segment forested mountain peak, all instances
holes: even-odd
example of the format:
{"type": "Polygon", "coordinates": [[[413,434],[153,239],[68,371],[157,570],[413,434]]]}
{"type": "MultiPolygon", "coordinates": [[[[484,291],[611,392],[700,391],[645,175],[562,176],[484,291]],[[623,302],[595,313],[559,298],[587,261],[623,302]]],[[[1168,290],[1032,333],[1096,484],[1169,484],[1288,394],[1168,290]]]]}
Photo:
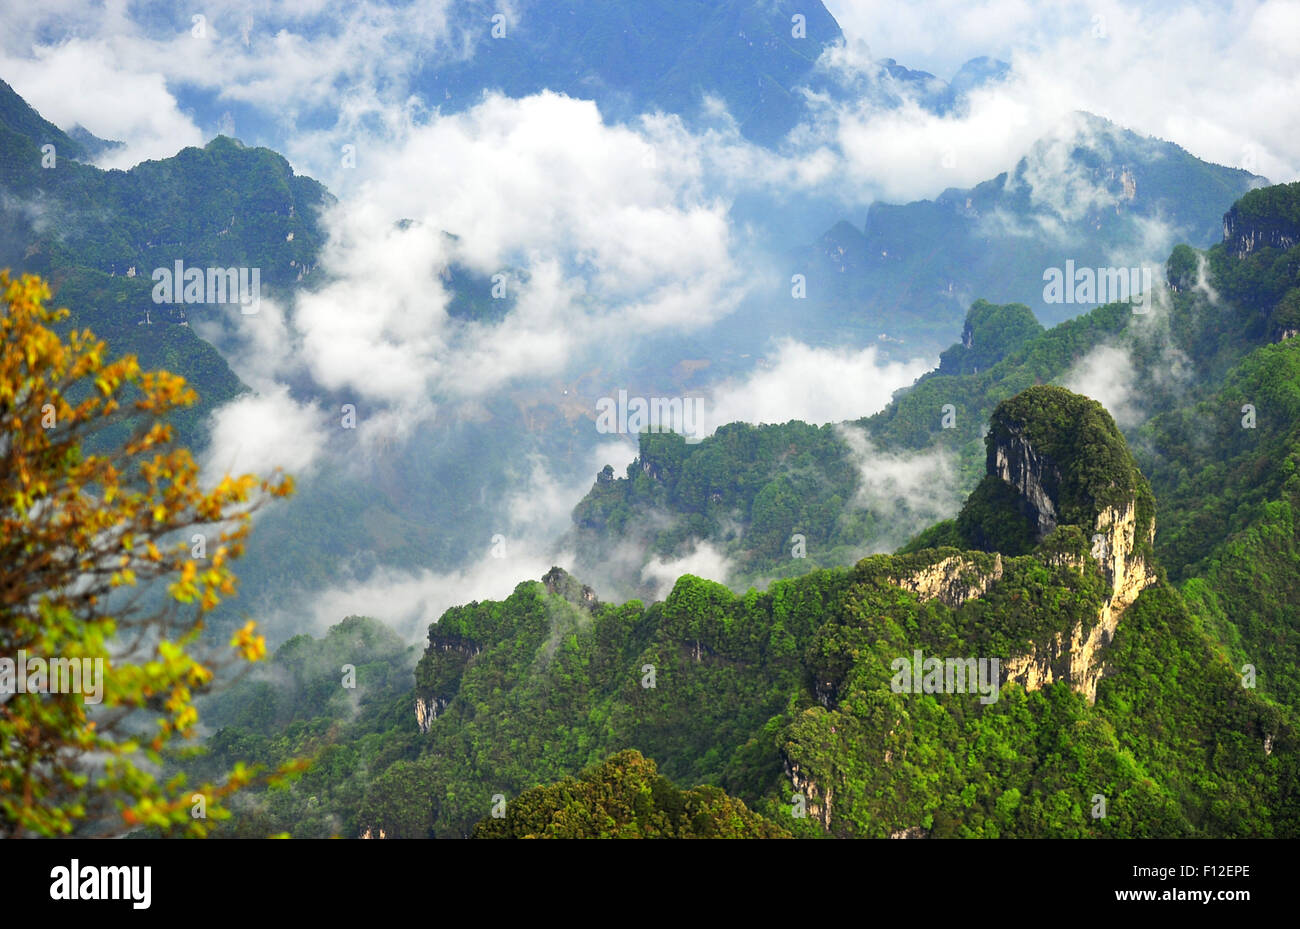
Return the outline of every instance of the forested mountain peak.
{"type": "Polygon", "coordinates": [[[1225,215],[1223,221],[1224,244],[1235,256],[1244,257],[1258,248],[1267,246],[1285,251],[1300,242],[1300,182],[1255,189],[1242,196],[1225,215]]]}
{"type": "Polygon", "coordinates": [[[634,750],[625,750],[556,784],[531,788],[505,807],[504,816],[483,818],[474,829],[473,838],[764,838],[791,837],[787,831],[747,809],[743,802],[728,796],[718,788],[705,786],[683,791],[658,774],[656,763],[634,750]]]}
{"type": "Polygon", "coordinates": [[[51,143],[60,156],[76,159],[85,159],[88,154],[86,148],[72,137],[44,118],[13,89],[10,84],[0,78],[0,126],[24,138],[38,148],[51,143]]]}
{"type": "MultiPolygon", "coordinates": [[[[1024,519],[1024,540],[1035,545],[1059,525],[1073,525],[1092,532],[1104,513],[1140,509],[1144,511],[1138,536],[1148,538],[1153,531],[1153,507],[1150,493],[1111,415],[1097,402],[1054,385],[1033,386],[995,408],[986,437],[987,458],[985,483],[996,480],[1015,491],[1014,506],[1024,519]]],[[[992,529],[981,522],[993,514],[972,512],[969,501],[958,523],[967,523],[980,539],[993,541],[992,529]]],[[[1008,540],[1010,549],[1024,547],[1008,540]]]]}

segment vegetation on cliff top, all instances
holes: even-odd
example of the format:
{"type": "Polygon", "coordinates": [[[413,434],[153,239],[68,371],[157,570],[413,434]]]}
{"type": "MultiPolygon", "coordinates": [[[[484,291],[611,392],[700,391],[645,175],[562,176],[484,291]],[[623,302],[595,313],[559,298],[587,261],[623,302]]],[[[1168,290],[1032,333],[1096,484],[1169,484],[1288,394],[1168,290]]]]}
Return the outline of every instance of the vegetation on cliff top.
{"type": "Polygon", "coordinates": [[[474,829],[473,838],[790,838],[790,833],[748,809],[743,802],[726,795],[720,788],[705,785],[683,791],[657,772],[655,763],[634,750],[624,751],[555,784],[528,789],[504,806],[503,816],[483,818],[474,829]]]}

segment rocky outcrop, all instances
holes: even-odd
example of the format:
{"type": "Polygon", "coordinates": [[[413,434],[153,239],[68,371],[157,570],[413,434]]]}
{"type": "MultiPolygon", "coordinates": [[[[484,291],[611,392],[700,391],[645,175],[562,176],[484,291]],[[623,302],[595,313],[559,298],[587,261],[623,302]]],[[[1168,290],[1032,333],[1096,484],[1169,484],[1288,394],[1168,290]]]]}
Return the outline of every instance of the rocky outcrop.
{"type": "Polygon", "coordinates": [[[1036,524],[1040,542],[1063,521],[1084,531],[1091,542],[1086,555],[1043,552],[1050,561],[1084,571],[1087,559],[1095,563],[1105,581],[1105,598],[1096,616],[1035,645],[1033,652],[1004,660],[1004,678],[1032,689],[1063,680],[1092,703],[1104,669],[1103,650],[1113,637],[1121,615],[1158,577],[1146,560],[1155,531],[1154,520],[1139,504],[1139,494],[1149,501],[1149,491],[1111,418],[1097,403],[1060,388],[1033,388],[998,409],[990,441],[987,469],[1016,490],[1020,508],[1036,524]]]}
{"type": "Polygon", "coordinates": [[[1123,189],[1123,199],[1131,201],[1136,197],[1137,189],[1137,185],[1136,176],[1130,171],[1126,169],[1120,174],[1120,179],[1123,189]]]}
{"type": "MultiPolygon", "coordinates": [[[[1002,519],[1026,517],[1037,538],[1036,556],[1058,567],[1069,567],[1083,573],[1092,561],[1105,580],[1104,597],[1097,614],[1034,644],[1030,653],[1003,658],[1003,681],[1014,681],[1031,690],[1063,680],[1092,702],[1104,670],[1104,650],[1113,638],[1121,616],[1144,589],[1157,582],[1156,570],[1146,560],[1155,531],[1150,492],[1112,419],[1097,402],[1057,387],[1034,387],[998,406],[987,437],[986,484],[994,478],[1015,491],[1001,498],[993,494],[972,510],[973,495],[957,524],[971,511],[975,534],[1002,519]],[[1054,541],[1042,544],[1060,526],[1054,541]]],[[[1000,559],[992,570],[967,562],[970,556],[951,556],[896,582],[925,599],[936,598],[954,607],[987,591],[1003,574],[1000,559]]]]}
{"type": "Polygon", "coordinates": [[[1269,226],[1263,227],[1237,222],[1233,214],[1229,213],[1224,218],[1224,239],[1231,253],[1238,258],[1243,258],[1260,247],[1271,247],[1283,250],[1293,247],[1300,239],[1291,231],[1269,226]]]}
{"type": "Polygon", "coordinates": [[[1300,240],[1300,223],[1296,222],[1294,207],[1289,215],[1285,210],[1259,208],[1254,201],[1269,194],[1253,191],[1231,208],[1223,217],[1223,231],[1225,248],[1238,258],[1243,258],[1259,248],[1268,247],[1285,250],[1295,246],[1300,240]]]}
{"type": "MultiPolygon", "coordinates": [[[[1122,511],[1107,507],[1098,517],[1090,554],[1107,580],[1108,592],[1094,623],[1077,623],[1074,628],[1036,645],[1033,651],[1003,661],[1003,682],[1014,681],[1032,691],[1062,679],[1089,701],[1095,702],[1097,685],[1104,673],[1103,649],[1111,642],[1120,618],[1143,590],[1156,582],[1156,575],[1144,558],[1136,555],[1137,531],[1136,507],[1132,501],[1122,511]]],[[[924,600],[937,599],[953,608],[980,596],[1002,578],[1003,570],[1000,555],[992,570],[983,569],[967,556],[951,556],[909,575],[898,578],[893,582],[924,600]]],[[[835,695],[830,682],[823,687],[819,681],[815,691],[822,705],[831,706],[835,695]]],[[[1086,568],[1083,559],[1064,558],[1063,562],[1082,572],[1086,568]]],[[[1150,542],[1155,532],[1152,524],[1145,541],[1150,542]]],[[[1049,561],[1062,562],[1049,556],[1049,561]]]]}
{"type": "Polygon", "coordinates": [[[601,605],[593,588],[582,583],[560,567],[552,567],[542,579],[542,583],[549,594],[563,598],[575,606],[593,611],[601,605]]]}
{"type": "Polygon", "coordinates": [[[437,717],[451,702],[447,699],[434,696],[424,697],[417,696],[415,700],[415,707],[417,723],[421,732],[426,733],[432,723],[437,717]]]}
{"type": "Polygon", "coordinates": [[[1036,452],[1022,433],[1012,430],[1009,441],[997,443],[992,461],[994,474],[1018,490],[1022,499],[1028,506],[1036,523],[1040,538],[1053,530],[1057,525],[1058,515],[1053,495],[1061,480],[1059,469],[1042,455],[1036,452]]]}
{"type": "Polygon", "coordinates": [[[893,582],[898,586],[913,592],[922,600],[937,599],[954,609],[967,600],[980,597],[1003,576],[1001,554],[995,554],[992,569],[983,568],[974,558],[962,555],[949,556],[929,566],[895,578],[893,582]]]}
{"type": "Polygon", "coordinates": [[[825,830],[829,830],[832,816],[832,789],[826,788],[824,795],[816,783],[804,775],[799,765],[786,759],[784,763],[785,773],[790,780],[796,793],[803,795],[805,802],[805,811],[807,815],[819,821],[825,830]]]}
{"type": "Polygon", "coordinates": [[[483,646],[464,636],[445,629],[439,624],[434,624],[429,631],[429,644],[416,669],[416,687],[414,708],[417,725],[422,733],[428,732],[433,723],[445,710],[457,692],[462,674],[473,658],[482,652],[483,646]]]}
{"type": "MultiPolygon", "coordinates": [[[[1157,577],[1144,558],[1137,555],[1138,531],[1135,502],[1131,501],[1124,509],[1106,508],[1098,516],[1088,557],[1097,563],[1106,579],[1108,591],[1095,622],[1088,624],[1080,623],[1068,632],[1058,632],[1049,642],[1039,643],[1031,653],[1010,658],[1003,663],[1004,680],[1020,683],[1029,691],[1063,680],[1090,702],[1095,702],[1097,686],[1105,671],[1103,650],[1112,640],[1121,616],[1143,590],[1156,582],[1157,577]]],[[[1153,523],[1148,529],[1145,541],[1149,543],[1154,537],[1153,523]]],[[[1082,571],[1085,565],[1080,561],[1073,565],[1082,571]]]]}
{"type": "Polygon", "coordinates": [[[924,828],[917,826],[913,826],[904,829],[892,832],[889,837],[891,839],[923,839],[929,837],[924,828]]]}

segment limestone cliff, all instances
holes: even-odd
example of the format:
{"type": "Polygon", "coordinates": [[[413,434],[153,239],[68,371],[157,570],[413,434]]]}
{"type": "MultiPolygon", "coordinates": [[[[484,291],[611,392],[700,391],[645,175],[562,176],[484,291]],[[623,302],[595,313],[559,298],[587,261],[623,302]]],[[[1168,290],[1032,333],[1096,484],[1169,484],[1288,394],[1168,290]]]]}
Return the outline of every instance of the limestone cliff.
{"type": "Polygon", "coordinates": [[[1230,252],[1237,258],[1243,258],[1261,247],[1271,247],[1281,250],[1287,250],[1300,242],[1300,232],[1274,223],[1256,223],[1242,218],[1235,207],[1224,218],[1224,241],[1230,252]]]}
{"type": "Polygon", "coordinates": [[[1241,198],[1223,217],[1224,247],[1237,258],[1243,258],[1259,248],[1270,247],[1280,250],[1290,249],[1300,242],[1300,182],[1252,190],[1241,198]]]}
{"type": "MultiPolygon", "coordinates": [[[[1106,579],[1108,592],[1095,622],[1091,624],[1078,623],[1067,633],[1059,632],[1048,642],[1037,643],[1032,653],[1010,657],[1003,665],[1005,680],[1018,682],[1030,691],[1062,679],[1090,702],[1095,702],[1098,683],[1105,672],[1103,648],[1113,639],[1120,617],[1144,589],[1155,583],[1157,578],[1144,556],[1138,553],[1140,539],[1135,501],[1131,501],[1122,509],[1108,507],[1098,515],[1089,556],[1097,563],[1106,579]]],[[[1154,520],[1144,529],[1147,544],[1154,538],[1154,520]]],[[[1073,565],[1082,571],[1084,566],[1081,562],[1073,565]]]]}
{"type": "Polygon", "coordinates": [[[970,555],[955,555],[946,557],[927,566],[914,569],[907,573],[896,575],[894,579],[895,584],[916,594],[922,600],[937,599],[954,609],[967,600],[980,597],[1003,576],[1001,555],[995,553],[991,567],[987,567],[970,555]]]}
{"type": "Polygon", "coordinates": [[[793,785],[796,795],[802,795],[805,805],[804,812],[821,823],[824,829],[829,830],[832,817],[833,790],[827,787],[823,795],[821,788],[810,778],[804,775],[799,764],[791,762],[787,757],[784,761],[785,773],[793,785]]]}
{"type": "Polygon", "coordinates": [[[415,707],[417,723],[421,732],[427,732],[429,727],[439,714],[450,703],[450,699],[434,696],[421,697],[417,695],[415,702],[415,707]]]}
{"type": "Polygon", "coordinates": [[[1026,437],[1014,426],[1009,426],[1007,437],[997,442],[993,450],[991,473],[1016,489],[1032,514],[1040,539],[1056,527],[1058,516],[1052,493],[1047,488],[1057,488],[1062,478],[1056,465],[1034,449],[1026,437]]]}
{"type": "MultiPolygon", "coordinates": [[[[1154,501],[1110,415],[1096,402],[1056,387],[1035,387],[1000,405],[993,415],[987,441],[986,481],[1005,488],[994,494],[985,489],[972,495],[957,522],[973,527],[972,545],[1015,535],[987,529],[990,524],[1024,523],[1037,558],[1084,572],[1090,559],[1104,578],[1105,595],[1097,615],[1035,643],[1029,653],[1003,657],[1003,677],[1033,690],[1062,679],[1092,702],[1105,669],[1103,649],[1112,639],[1121,616],[1143,590],[1158,581],[1148,556],[1154,536],[1154,501]],[[1041,545],[1060,526],[1077,526],[1092,541],[1085,555],[1041,545]]],[[[936,598],[955,608],[968,599],[982,596],[1002,578],[1002,561],[982,569],[970,554],[951,556],[899,576],[894,583],[926,599],[936,598]]]]}
{"type": "Polygon", "coordinates": [[[483,650],[481,645],[443,628],[440,623],[430,626],[429,645],[416,667],[416,687],[414,707],[417,724],[421,732],[428,732],[431,725],[450,703],[458,689],[465,667],[483,650]]]}

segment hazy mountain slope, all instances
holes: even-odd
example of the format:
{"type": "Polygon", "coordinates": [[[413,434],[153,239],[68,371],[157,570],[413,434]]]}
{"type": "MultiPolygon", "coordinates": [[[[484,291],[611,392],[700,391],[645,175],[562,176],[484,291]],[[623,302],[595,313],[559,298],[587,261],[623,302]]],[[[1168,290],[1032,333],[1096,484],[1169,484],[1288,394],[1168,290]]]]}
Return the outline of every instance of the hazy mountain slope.
{"type": "MultiPolygon", "coordinates": [[[[1293,835],[1296,829],[1294,711],[1243,682],[1164,575],[1149,543],[1155,528],[1147,485],[1109,415],[1096,403],[1058,388],[1039,387],[997,406],[988,438],[988,472],[1008,490],[998,498],[973,494],[963,511],[984,528],[1027,517],[1028,550],[1021,556],[946,548],[864,559],[853,568],[814,572],[741,595],[693,576],[682,577],[663,603],[607,605],[562,570],[520,585],[507,601],[466,604],[432,625],[407,717],[362,751],[370,770],[361,806],[337,794],[335,815],[364,833],[466,835],[497,804],[626,748],[637,748],[677,783],[714,783],[796,834],[983,836],[1293,835]],[[940,658],[938,688],[899,676],[932,657],[940,658]],[[966,683],[942,685],[946,658],[970,660],[966,683]]],[[[292,828],[307,795],[295,790],[261,827],[292,828]]],[[[222,752],[248,736],[222,735],[222,752]]],[[[339,771],[355,791],[357,774],[339,771]]]]}
{"type": "Polygon", "coordinates": [[[247,149],[235,140],[219,137],[202,149],[187,148],[172,158],[141,164],[129,171],[103,171],[73,159],[83,150],[40,118],[5,85],[0,90],[0,206],[6,231],[0,242],[0,263],[17,271],[38,272],[53,283],[55,302],[72,310],[69,325],[90,327],[119,354],[135,353],[146,366],[164,366],[186,377],[200,394],[200,406],[177,416],[186,442],[202,443],[205,415],[245,389],[221,355],[189,327],[190,318],[238,326],[240,309],[228,305],[155,302],[153,272],[161,267],[173,273],[178,260],[187,268],[257,268],[263,297],[283,299],[314,265],[324,234],[317,214],[331,199],[321,184],[295,174],[282,157],[265,149],[247,149]],[[46,159],[40,147],[48,137],[57,139],[54,161],[46,159]]]}
{"type": "MultiPolygon", "coordinates": [[[[1043,331],[1023,305],[974,304],[968,312],[962,340],[943,353],[940,366],[903,391],[880,413],[843,427],[731,425],[693,446],[672,435],[642,435],[640,453],[625,475],[599,479],[573,513],[578,570],[631,593],[638,591],[643,567],[652,561],[684,558],[701,543],[713,545],[727,558],[737,585],[847,562],[867,551],[891,550],[934,518],[954,514],[961,495],[973,489],[984,470],[983,426],[997,403],[1036,383],[1089,382],[1116,406],[1122,427],[1172,515],[1158,539],[1166,565],[1179,577],[1236,523],[1225,514],[1206,515],[1197,549],[1186,549],[1184,526],[1223,478],[1216,461],[1232,458],[1236,474],[1256,465],[1279,487],[1282,473],[1265,469],[1265,462],[1283,462],[1296,418],[1287,399],[1268,400],[1270,432],[1240,428],[1242,401],[1224,400],[1213,420],[1197,408],[1250,353],[1290,358],[1292,342],[1265,348],[1296,325],[1289,315],[1300,302],[1297,251],[1261,245],[1243,254],[1235,243],[1251,234],[1244,226],[1203,255],[1179,245],[1159,273],[1170,285],[1158,302],[1137,309],[1126,303],[1112,303],[1043,331]],[[1207,421],[1222,434],[1217,444],[1204,441],[1207,421]],[[1178,489],[1190,474],[1203,487],[1178,489]],[[804,537],[802,556],[796,553],[795,533],[804,537]]],[[[1253,222],[1291,242],[1289,227],[1269,217],[1287,215],[1296,185],[1252,191],[1236,210],[1248,216],[1271,200],[1271,212],[1253,222]]],[[[1285,391],[1286,376],[1255,374],[1251,381],[1285,391]]]]}
{"type": "Polygon", "coordinates": [[[795,256],[797,266],[807,268],[809,304],[825,327],[861,329],[903,340],[902,353],[939,349],[948,344],[966,307],[975,299],[1025,303],[1045,325],[1061,322],[1107,300],[1098,298],[1089,305],[1044,302],[1044,271],[1072,261],[1076,267],[1128,267],[1157,262],[1178,241],[1206,248],[1220,237],[1222,215],[1245,191],[1263,181],[1244,171],[1201,162],[1174,144],[1146,138],[1084,113],[1060,136],[1040,140],[1011,171],[969,189],[950,189],[934,199],[905,204],[873,203],[862,227],[844,220],[828,230],[819,242],[795,256]]]}
{"type": "MultiPolygon", "coordinates": [[[[0,80],[0,126],[12,133],[27,139],[35,144],[38,149],[47,144],[55,145],[55,155],[85,161],[89,155],[85,146],[45,119],[13,90],[7,82],[0,80]]],[[[14,170],[17,166],[6,161],[14,157],[14,152],[5,147],[6,170],[14,170]]]]}

